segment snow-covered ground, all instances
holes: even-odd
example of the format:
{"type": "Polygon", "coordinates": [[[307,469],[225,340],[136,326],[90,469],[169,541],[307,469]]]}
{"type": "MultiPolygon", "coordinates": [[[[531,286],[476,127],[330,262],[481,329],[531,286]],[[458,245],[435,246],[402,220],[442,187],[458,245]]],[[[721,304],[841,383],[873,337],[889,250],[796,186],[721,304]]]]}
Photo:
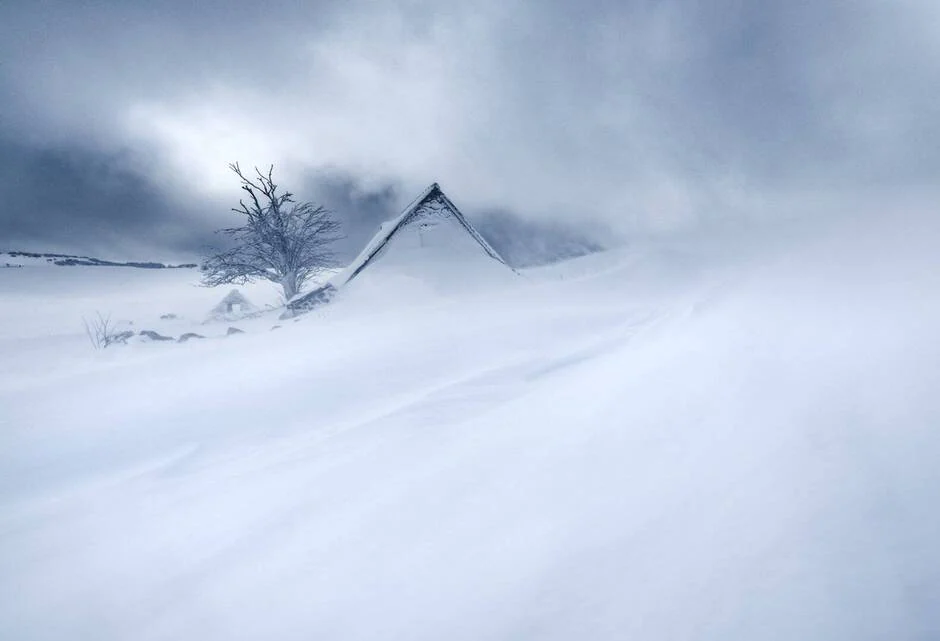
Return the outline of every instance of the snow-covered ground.
{"type": "MultiPolygon", "coordinates": [[[[0,639],[645,639],[914,640],[940,638],[940,263],[940,221],[897,217],[763,242],[750,238],[646,244],[527,272],[517,283],[467,295],[396,297],[394,289],[365,286],[296,321],[277,321],[275,313],[237,325],[247,333],[222,339],[226,327],[197,324],[224,292],[194,288],[192,271],[44,267],[0,270],[0,639]],[[135,344],[94,352],[83,333],[80,319],[97,310],[172,334],[199,330],[212,339],[181,344],[135,344]]],[[[261,286],[244,290],[257,305],[276,302],[276,291],[261,286]]]]}

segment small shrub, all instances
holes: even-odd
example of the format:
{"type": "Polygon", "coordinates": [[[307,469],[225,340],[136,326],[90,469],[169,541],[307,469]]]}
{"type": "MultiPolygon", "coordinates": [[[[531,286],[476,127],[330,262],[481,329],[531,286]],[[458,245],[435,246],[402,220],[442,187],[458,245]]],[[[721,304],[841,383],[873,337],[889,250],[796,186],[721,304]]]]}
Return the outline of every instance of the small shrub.
{"type": "Polygon", "coordinates": [[[117,331],[111,319],[110,315],[103,315],[99,312],[96,312],[96,316],[90,320],[83,317],[82,319],[86,334],[94,349],[99,350],[104,349],[115,344],[124,344],[133,333],[125,331],[117,331]]]}

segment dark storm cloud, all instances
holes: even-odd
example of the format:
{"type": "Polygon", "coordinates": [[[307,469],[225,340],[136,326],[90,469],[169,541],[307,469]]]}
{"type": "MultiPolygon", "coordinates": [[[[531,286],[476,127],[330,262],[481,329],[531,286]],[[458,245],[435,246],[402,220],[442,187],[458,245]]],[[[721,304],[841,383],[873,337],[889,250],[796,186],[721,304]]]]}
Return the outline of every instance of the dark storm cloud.
{"type": "Polygon", "coordinates": [[[341,260],[352,260],[375,232],[380,224],[398,214],[401,198],[398,185],[389,183],[371,188],[360,183],[353,175],[337,170],[319,171],[305,180],[297,194],[298,199],[315,201],[333,211],[342,223],[344,238],[335,245],[337,253],[341,260]]]}
{"type": "Polygon", "coordinates": [[[150,246],[171,247],[183,252],[191,251],[203,245],[211,236],[202,213],[194,205],[189,208],[173,201],[143,175],[127,168],[136,163],[124,155],[107,155],[79,148],[35,148],[0,139],[0,191],[6,196],[4,206],[0,210],[0,249],[62,248],[100,253],[109,258],[133,258],[136,250],[150,246]]]}
{"type": "MultiPolygon", "coordinates": [[[[19,151],[6,153],[0,161],[15,168],[41,149],[83,149],[111,160],[144,152],[153,162],[137,174],[142,200],[139,219],[172,220],[180,202],[200,215],[195,230],[221,225],[236,186],[224,168],[229,161],[278,166],[285,184],[310,189],[348,219],[352,244],[429,182],[440,181],[468,212],[509,211],[540,221],[596,221],[622,233],[659,232],[827,207],[847,208],[919,192],[928,201],[938,195],[934,178],[940,169],[940,7],[932,0],[821,2],[805,0],[632,0],[437,3],[405,0],[397,2],[7,2],[0,9],[1,131],[19,151]]],[[[144,228],[133,218],[91,212],[82,213],[134,235],[144,228]]],[[[6,217],[4,231],[27,228],[42,236],[42,224],[6,217]]],[[[55,182],[80,179],[52,168],[47,183],[56,194],[55,182]]],[[[120,210],[123,195],[101,206],[120,210]]],[[[177,243],[180,234],[163,234],[158,241],[177,243]]]]}
{"type": "Polygon", "coordinates": [[[541,220],[521,217],[506,210],[491,210],[473,215],[473,223],[485,238],[511,266],[518,268],[535,266],[584,255],[609,248],[616,244],[615,237],[607,226],[591,221],[541,220]]]}

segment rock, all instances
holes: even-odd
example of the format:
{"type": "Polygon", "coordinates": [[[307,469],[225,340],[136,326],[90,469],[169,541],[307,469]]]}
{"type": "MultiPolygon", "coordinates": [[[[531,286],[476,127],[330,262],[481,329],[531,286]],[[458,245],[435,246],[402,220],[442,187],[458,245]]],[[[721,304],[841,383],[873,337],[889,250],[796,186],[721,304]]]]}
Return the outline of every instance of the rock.
{"type": "Polygon", "coordinates": [[[281,327],[280,325],[275,325],[275,326],[270,327],[271,331],[278,329],[282,328],[281,327]]]}
{"type": "Polygon", "coordinates": [[[173,313],[168,313],[160,316],[161,321],[162,320],[176,320],[180,317],[179,316],[173,313]]]}
{"type": "Polygon", "coordinates": [[[151,330],[141,330],[138,335],[149,339],[153,341],[173,341],[176,340],[172,337],[162,335],[155,331],[151,330]]]}
{"type": "Polygon", "coordinates": [[[183,343],[191,339],[204,339],[205,337],[199,334],[191,332],[189,332],[180,336],[177,342],[183,343]]]}
{"type": "Polygon", "coordinates": [[[239,334],[246,333],[238,328],[230,326],[227,330],[226,335],[229,336],[236,334],[239,334]]]}
{"type": "Polygon", "coordinates": [[[127,330],[116,333],[113,337],[111,342],[116,343],[126,344],[127,340],[134,336],[134,332],[130,330],[127,330]]]}

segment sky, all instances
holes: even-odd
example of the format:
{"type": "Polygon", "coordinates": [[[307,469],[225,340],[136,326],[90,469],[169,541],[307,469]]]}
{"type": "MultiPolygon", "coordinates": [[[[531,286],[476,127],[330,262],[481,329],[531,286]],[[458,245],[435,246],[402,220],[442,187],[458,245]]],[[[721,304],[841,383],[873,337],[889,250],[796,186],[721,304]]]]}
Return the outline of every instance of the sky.
{"type": "Polygon", "coordinates": [[[934,0],[622,0],[514,2],[510,0],[246,2],[242,0],[70,2],[6,0],[0,6],[0,248],[84,251],[141,258],[195,252],[213,238],[212,229],[230,225],[239,187],[227,164],[274,166],[280,183],[300,197],[332,207],[346,224],[351,247],[435,180],[471,218],[497,214],[545,224],[562,224],[621,238],[864,212],[887,217],[902,207],[929,210],[940,194],[940,5],[934,0]]]}

